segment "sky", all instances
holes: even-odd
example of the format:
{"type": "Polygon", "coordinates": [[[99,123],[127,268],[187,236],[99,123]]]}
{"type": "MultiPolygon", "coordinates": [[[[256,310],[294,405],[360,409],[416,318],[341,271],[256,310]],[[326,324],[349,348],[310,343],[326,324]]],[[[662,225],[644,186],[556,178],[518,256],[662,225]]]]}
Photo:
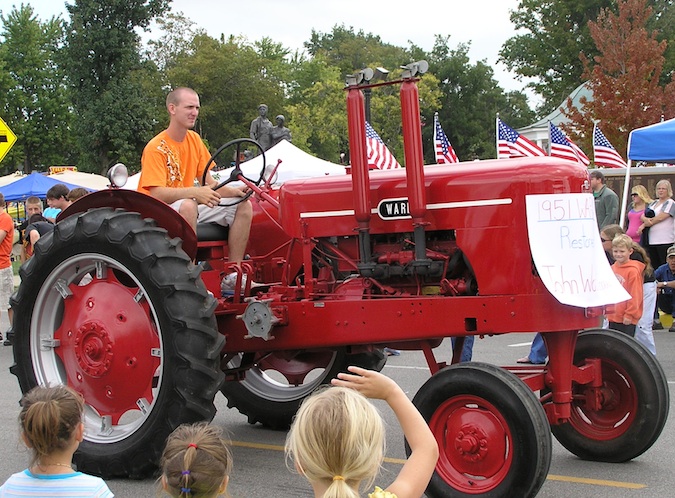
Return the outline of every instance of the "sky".
{"type": "MultiPolygon", "coordinates": [[[[472,0],[468,1],[418,0],[408,1],[392,0],[244,0],[235,2],[219,0],[172,0],[172,11],[181,12],[213,37],[242,35],[252,42],[266,36],[292,50],[303,48],[303,42],[310,40],[312,30],[328,34],[335,25],[342,25],[376,35],[385,43],[406,47],[412,42],[426,51],[432,50],[435,34],[450,35],[449,47],[454,48],[460,43],[471,43],[469,54],[471,61],[486,60],[493,68],[497,80],[505,90],[523,90],[524,83],[516,80],[515,75],[508,72],[503,64],[497,64],[498,53],[503,43],[516,33],[509,17],[510,11],[517,8],[519,0],[472,0]]],[[[7,13],[13,5],[29,4],[42,21],[54,15],[60,15],[67,19],[64,0],[0,0],[0,12],[7,13]]]]}

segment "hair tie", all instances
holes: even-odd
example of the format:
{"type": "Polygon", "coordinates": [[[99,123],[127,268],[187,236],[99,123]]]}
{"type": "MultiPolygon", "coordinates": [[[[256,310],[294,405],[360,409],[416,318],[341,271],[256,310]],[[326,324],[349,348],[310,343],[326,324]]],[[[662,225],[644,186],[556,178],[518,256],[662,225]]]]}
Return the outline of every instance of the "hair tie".
{"type": "Polygon", "coordinates": [[[345,481],[345,478],[343,476],[339,475],[334,475],[332,479],[334,481],[345,481]]]}
{"type": "Polygon", "coordinates": [[[183,486],[181,489],[181,493],[190,494],[191,494],[191,488],[183,488],[183,486]]]}
{"type": "Polygon", "coordinates": [[[190,475],[191,471],[189,470],[185,470],[180,473],[183,475],[190,475]]]}
{"type": "Polygon", "coordinates": [[[192,447],[193,448],[197,449],[198,447],[196,443],[190,443],[189,445],[188,443],[188,448],[192,447]]]}

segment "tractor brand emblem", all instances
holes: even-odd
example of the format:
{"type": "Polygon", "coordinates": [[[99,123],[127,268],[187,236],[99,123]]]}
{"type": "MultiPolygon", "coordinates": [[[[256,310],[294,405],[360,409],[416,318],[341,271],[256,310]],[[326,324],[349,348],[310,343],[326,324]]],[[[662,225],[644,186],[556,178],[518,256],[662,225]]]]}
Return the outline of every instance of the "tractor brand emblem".
{"type": "Polygon", "coordinates": [[[378,215],[384,220],[394,220],[410,218],[409,206],[409,202],[407,198],[398,198],[396,199],[384,199],[379,202],[378,207],[378,215]]]}

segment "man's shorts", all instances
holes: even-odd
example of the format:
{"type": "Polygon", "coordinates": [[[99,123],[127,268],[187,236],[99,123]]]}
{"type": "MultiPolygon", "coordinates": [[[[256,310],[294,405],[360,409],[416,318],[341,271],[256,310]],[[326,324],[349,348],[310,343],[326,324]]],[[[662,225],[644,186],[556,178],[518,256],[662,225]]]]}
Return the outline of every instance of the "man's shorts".
{"type": "Polygon", "coordinates": [[[14,287],[13,270],[11,266],[0,270],[0,310],[6,310],[10,308],[9,301],[11,296],[14,291],[14,287]]]}
{"type": "MultiPolygon", "coordinates": [[[[200,204],[198,207],[198,223],[216,223],[225,226],[231,226],[234,220],[237,207],[240,204],[229,205],[237,200],[237,198],[221,198],[220,203],[218,207],[210,207],[204,204],[200,204]]],[[[181,205],[184,199],[179,199],[170,205],[174,210],[179,211],[181,205]]]]}

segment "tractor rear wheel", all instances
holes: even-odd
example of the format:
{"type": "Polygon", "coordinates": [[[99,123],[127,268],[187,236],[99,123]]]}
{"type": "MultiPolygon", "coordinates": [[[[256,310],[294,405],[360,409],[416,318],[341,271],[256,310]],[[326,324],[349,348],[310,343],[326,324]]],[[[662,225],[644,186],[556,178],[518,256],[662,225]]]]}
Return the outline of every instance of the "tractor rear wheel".
{"type": "Polygon", "coordinates": [[[568,450],[582,459],[607,462],[624,462],[639,456],[652,446],[662,432],[668,416],[670,402],[667,380],[660,364],[648,350],[629,336],[616,331],[600,329],[585,331],[579,334],[574,355],[574,365],[581,365],[589,358],[597,358],[601,360],[602,381],[600,410],[592,410],[586,407],[587,392],[590,388],[584,385],[574,385],[571,417],[568,423],[551,426],[554,437],[568,450]]]}
{"type": "Polygon", "coordinates": [[[12,302],[14,313],[14,364],[10,369],[17,377],[24,393],[36,386],[67,384],[83,395],[85,403],[85,437],[73,459],[79,470],[105,477],[126,476],[137,478],[149,475],[156,467],[167,437],[179,424],[212,419],[215,413],[213,401],[224,377],[218,363],[225,339],[216,329],[213,313],[216,304],[199,277],[200,270],[181,249],[179,241],[169,239],[164,231],[135,213],[103,208],[72,216],[58,223],[52,233],[41,238],[36,245],[34,256],[21,268],[22,283],[12,302]]]}
{"type": "Polygon", "coordinates": [[[235,407],[248,418],[250,424],[260,423],[272,429],[287,430],[302,401],[321,385],[328,383],[340,372],[346,371],[348,366],[354,365],[373,370],[381,371],[386,362],[386,357],[381,350],[350,355],[343,349],[335,351],[303,351],[292,354],[285,352],[273,352],[261,356],[251,368],[247,370],[245,380],[225,382],[220,390],[228,401],[228,407],[235,407]]]}
{"type": "MultiPolygon", "coordinates": [[[[550,465],[552,453],[552,440],[548,422],[541,404],[529,387],[512,373],[490,364],[470,362],[453,365],[443,369],[430,378],[415,395],[413,402],[428,423],[438,442],[440,455],[436,468],[425,494],[431,498],[503,498],[510,497],[529,498],[535,496],[545,481],[550,465]]],[[[410,452],[406,443],[406,452],[410,452]]]]}

